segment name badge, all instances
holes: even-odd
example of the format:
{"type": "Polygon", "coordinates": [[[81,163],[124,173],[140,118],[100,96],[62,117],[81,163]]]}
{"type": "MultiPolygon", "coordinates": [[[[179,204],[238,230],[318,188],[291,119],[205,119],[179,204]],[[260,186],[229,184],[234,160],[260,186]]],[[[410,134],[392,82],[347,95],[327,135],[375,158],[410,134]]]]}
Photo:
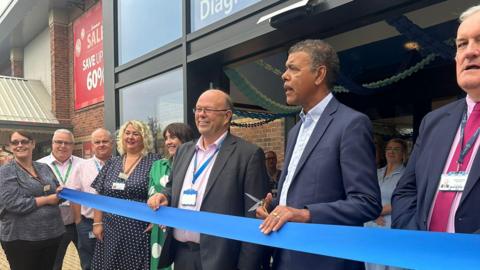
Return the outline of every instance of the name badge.
{"type": "Polygon", "coordinates": [[[181,197],[181,204],[184,206],[194,206],[196,205],[197,191],[196,191],[193,189],[188,189],[184,191],[181,197]]]}
{"type": "Polygon", "coordinates": [[[95,237],[94,233],[91,231],[89,231],[88,236],[89,239],[94,239],[95,237]]]}
{"type": "Polygon", "coordinates": [[[112,185],[112,189],[115,190],[121,190],[121,191],[125,190],[125,183],[115,182],[113,182],[112,185]]]}
{"type": "Polygon", "coordinates": [[[468,175],[468,173],[462,172],[456,172],[454,173],[442,174],[440,182],[440,185],[439,190],[442,191],[463,191],[465,187],[467,181],[468,175]]]}
{"type": "Polygon", "coordinates": [[[128,179],[128,175],[122,172],[120,172],[118,176],[120,179],[127,180],[128,179]]]}
{"type": "Polygon", "coordinates": [[[46,192],[50,190],[51,188],[51,186],[50,185],[47,185],[43,186],[43,191],[46,192]]]}

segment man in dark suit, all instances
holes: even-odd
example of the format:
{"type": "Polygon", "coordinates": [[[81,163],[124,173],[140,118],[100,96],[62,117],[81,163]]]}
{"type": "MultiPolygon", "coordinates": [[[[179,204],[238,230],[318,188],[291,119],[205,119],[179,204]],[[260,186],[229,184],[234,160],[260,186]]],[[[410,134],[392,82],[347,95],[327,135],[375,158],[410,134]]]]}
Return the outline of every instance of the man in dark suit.
{"type": "MultiPolygon", "coordinates": [[[[230,215],[254,217],[254,213],[247,210],[254,204],[244,193],[248,193],[256,197],[264,197],[268,190],[264,154],[260,148],[228,133],[233,107],[230,97],[220,90],[208,90],[199,97],[194,110],[195,114],[195,122],[201,136],[198,141],[183,144],[177,151],[167,186],[164,193],[152,196],[147,205],[157,210],[160,205],[167,205],[191,210],[212,212],[230,215]]],[[[160,258],[160,267],[164,267],[174,262],[175,270],[198,270],[259,269],[263,253],[263,248],[255,245],[178,229],[168,228],[166,239],[160,258]]]]}
{"type": "MultiPolygon", "coordinates": [[[[377,182],[374,147],[372,139],[371,124],[367,116],[355,111],[336,100],[330,92],[339,69],[339,61],[336,53],[330,45],[320,40],[304,40],[290,48],[285,72],[282,76],[288,105],[302,105],[301,120],[289,132],[284,165],[280,179],[278,199],[273,200],[274,210],[269,214],[262,208],[257,208],[257,216],[265,219],[260,230],[266,234],[277,231],[288,221],[311,223],[362,226],[364,222],[374,219],[380,214],[381,208],[380,190],[377,182]]],[[[364,269],[364,263],[280,249],[274,257],[274,269],[364,269]]],[[[270,193],[265,199],[267,206],[272,201],[270,193]]]]}
{"type": "Polygon", "coordinates": [[[392,197],[392,227],[401,229],[424,230],[455,233],[480,233],[480,182],[480,157],[477,153],[478,147],[478,130],[480,126],[480,106],[476,106],[480,101],[480,4],[467,10],[460,17],[460,25],[457,32],[456,45],[456,73],[458,85],[467,93],[466,97],[427,114],[422,121],[418,138],[404,174],[400,180],[392,197]]]}

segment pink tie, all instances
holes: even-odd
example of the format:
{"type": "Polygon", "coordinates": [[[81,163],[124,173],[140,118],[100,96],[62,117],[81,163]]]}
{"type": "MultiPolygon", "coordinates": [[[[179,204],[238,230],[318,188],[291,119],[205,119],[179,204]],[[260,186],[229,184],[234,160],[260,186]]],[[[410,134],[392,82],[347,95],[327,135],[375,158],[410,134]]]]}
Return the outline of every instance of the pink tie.
{"type": "MultiPolygon", "coordinates": [[[[444,232],[446,231],[452,204],[457,192],[453,191],[439,191],[435,200],[430,223],[429,231],[444,232]]],[[[470,139],[480,125],[480,103],[476,103],[475,107],[469,117],[465,126],[464,137],[464,145],[470,139]]],[[[459,158],[462,146],[459,144],[456,149],[453,157],[451,161],[447,172],[453,172],[457,171],[458,166],[457,162],[459,158]]],[[[465,156],[464,160],[459,169],[461,171],[465,171],[468,165],[473,149],[473,144],[472,147],[465,156]]]]}

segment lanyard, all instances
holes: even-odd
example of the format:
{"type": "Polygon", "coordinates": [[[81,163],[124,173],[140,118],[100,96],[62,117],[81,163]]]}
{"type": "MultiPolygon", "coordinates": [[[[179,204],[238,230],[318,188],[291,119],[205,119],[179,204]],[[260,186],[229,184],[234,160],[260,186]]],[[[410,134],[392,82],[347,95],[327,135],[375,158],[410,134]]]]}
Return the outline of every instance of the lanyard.
{"type": "Polygon", "coordinates": [[[194,168],[193,173],[192,186],[194,185],[199,176],[200,176],[211,161],[213,158],[219,151],[223,142],[223,139],[217,147],[215,151],[197,170],[197,156],[198,150],[195,151],[194,162],[194,168]]]}
{"type": "Polygon", "coordinates": [[[95,167],[96,165],[97,172],[100,172],[102,168],[102,167],[97,160],[94,159],[95,167]]]}
{"type": "Polygon", "coordinates": [[[458,166],[457,170],[458,172],[460,168],[463,163],[465,158],[467,154],[472,148],[479,135],[480,131],[480,127],[479,129],[478,127],[473,136],[467,141],[465,145],[464,144],[464,136],[465,128],[467,120],[467,112],[465,112],[462,119],[460,133],[460,139],[461,137],[460,144],[461,149],[460,152],[459,157],[457,161],[458,166]]]}
{"type": "Polygon", "coordinates": [[[69,165],[67,169],[66,173],[64,177],[62,177],[61,173],[58,168],[54,161],[53,166],[57,175],[64,185],[66,183],[69,177],[71,171],[72,165],[72,161],[70,158],[69,163],[69,165]]]}

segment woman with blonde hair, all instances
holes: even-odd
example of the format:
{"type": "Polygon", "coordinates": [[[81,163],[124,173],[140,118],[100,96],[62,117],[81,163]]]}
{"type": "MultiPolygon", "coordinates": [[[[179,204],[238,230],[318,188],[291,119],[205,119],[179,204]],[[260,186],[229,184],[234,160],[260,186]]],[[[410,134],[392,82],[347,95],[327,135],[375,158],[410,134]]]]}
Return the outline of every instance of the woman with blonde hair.
{"type": "MultiPolygon", "coordinates": [[[[117,149],[120,155],[107,161],[91,186],[101,195],[142,202],[146,202],[148,198],[149,171],[154,161],[158,160],[158,156],[151,153],[153,148],[153,139],[149,126],[139,121],[131,120],[123,124],[118,132],[117,143],[117,149]]],[[[94,215],[93,232],[97,240],[92,261],[92,269],[149,269],[150,258],[149,253],[149,235],[146,231],[149,223],[95,210],[94,215]]]]}

